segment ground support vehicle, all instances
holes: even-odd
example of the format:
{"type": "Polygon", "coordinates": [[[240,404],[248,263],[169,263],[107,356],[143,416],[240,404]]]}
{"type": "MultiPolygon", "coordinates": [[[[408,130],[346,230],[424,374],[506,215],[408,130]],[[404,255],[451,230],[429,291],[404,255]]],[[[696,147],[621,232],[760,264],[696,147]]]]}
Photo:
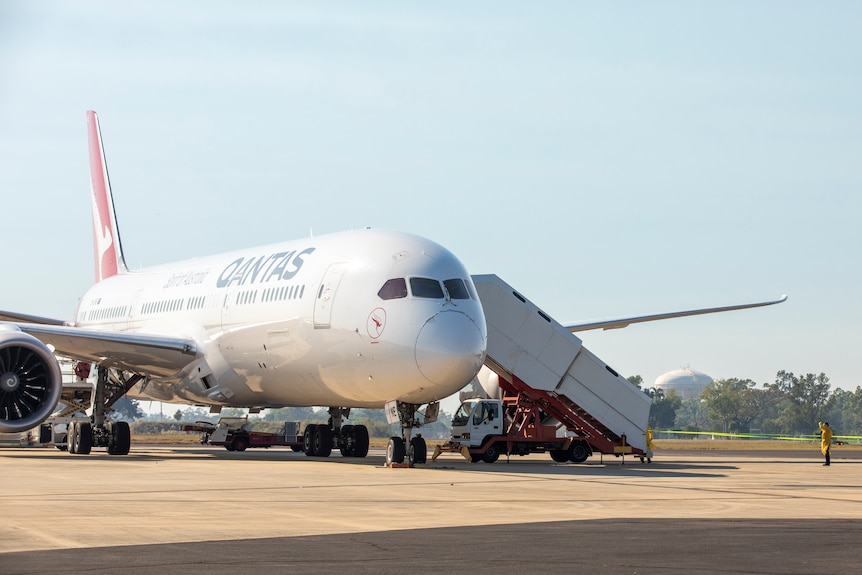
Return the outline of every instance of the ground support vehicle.
{"type": "Polygon", "coordinates": [[[647,443],[647,424],[651,399],[584,347],[578,338],[495,275],[473,276],[485,313],[488,330],[487,354],[484,368],[491,372],[487,379],[496,383],[486,390],[486,398],[467,399],[453,418],[452,439],[435,449],[434,459],[442,452],[459,452],[470,460],[492,462],[502,455],[524,455],[537,452],[548,452],[555,461],[583,462],[593,453],[636,456],[643,461],[652,458],[647,443]]]}
{"type": "Polygon", "coordinates": [[[299,432],[300,422],[285,422],[279,433],[262,432],[249,429],[247,417],[223,417],[216,423],[202,421],[191,425],[182,426],[184,431],[196,431],[201,433],[201,443],[218,446],[222,446],[229,451],[244,451],[249,448],[267,448],[275,446],[283,446],[290,447],[295,451],[303,451],[304,447],[303,437],[299,432]]]}
{"type": "Polygon", "coordinates": [[[341,420],[349,411],[331,407],[330,412],[333,416],[327,424],[307,424],[300,434],[300,422],[286,422],[279,433],[271,433],[252,430],[248,424],[247,416],[241,417],[223,417],[216,423],[203,421],[183,426],[183,431],[196,431],[201,433],[201,444],[224,446],[228,451],[243,451],[249,448],[284,446],[313,457],[328,457],[335,447],[345,457],[366,457],[369,449],[369,434],[366,425],[342,425],[341,420]]]}
{"type": "Polygon", "coordinates": [[[515,455],[522,456],[534,453],[548,453],[553,460],[559,463],[569,462],[582,463],[594,453],[608,453],[623,457],[628,454],[638,457],[643,461],[651,460],[652,454],[628,445],[624,435],[615,441],[595,429],[588,430],[583,427],[573,434],[570,426],[562,426],[551,413],[564,413],[560,408],[554,407],[542,400],[530,398],[528,394],[506,394],[503,400],[474,398],[464,401],[452,419],[452,437],[448,443],[436,446],[432,461],[443,452],[459,452],[469,461],[493,463],[502,455],[506,456],[515,455]],[[559,435],[560,430],[566,427],[566,435],[559,435]]]}

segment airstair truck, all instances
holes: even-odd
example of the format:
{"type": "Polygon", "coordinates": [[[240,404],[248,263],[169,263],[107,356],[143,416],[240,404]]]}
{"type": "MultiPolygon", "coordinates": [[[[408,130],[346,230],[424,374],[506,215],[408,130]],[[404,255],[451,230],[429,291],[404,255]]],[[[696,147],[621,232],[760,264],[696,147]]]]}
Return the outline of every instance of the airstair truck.
{"type": "Polygon", "coordinates": [[[529,453],[548,452],[555,461],[583,462],[595,452],[620,456],[631,455],[647,461],[652,456],[647,447],[646,432],[651,399],[584,347],[580,339],[495,275],[473,276],[485,313],[488,330],[487,355],[484,368],[490,369],[498,382],[500,394],[496,397],[468,399],[459,408],[453,420],[452,437],[449,442],[436,448],[434,458],[444,451],[461,453],[467,460],[493,462],[501,455],[525,455],[529,453]]]}

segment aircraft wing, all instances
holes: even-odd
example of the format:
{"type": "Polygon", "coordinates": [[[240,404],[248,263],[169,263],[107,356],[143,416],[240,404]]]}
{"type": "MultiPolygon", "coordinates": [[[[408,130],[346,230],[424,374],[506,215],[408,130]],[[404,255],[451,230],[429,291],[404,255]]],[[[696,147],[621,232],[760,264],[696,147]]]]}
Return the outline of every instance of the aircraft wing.
{"type": "Polygon", "coordinates": [[[0,310],[0,321],[28,323],[50,325],[56,325],[61,326],[66,323],[62,320],[19,313],[0,310]]]}
{"type": "Polygon", "coordinates": [[[21,330],[34,336],[46,344],[53,346],[57,354],[63,356],[135,373],[167,377],[175,375],[203,355],[195,339],[150,334],[92,330],[59,325],[50,325],[31,323],[13,323],[21,330]]]}
{"type": "Polygon", "coordinates": [[[770,301],[726,306],[655,314],[580,322],[565,324],[565,328],[571,332],[575,332],[599,329],[605,330],[625,328],[631,324],[690,316],[724,312],[729,311],[767,306],[781,303],[787,300],[787,296],[783,295],[779,299],[770,301]]]}

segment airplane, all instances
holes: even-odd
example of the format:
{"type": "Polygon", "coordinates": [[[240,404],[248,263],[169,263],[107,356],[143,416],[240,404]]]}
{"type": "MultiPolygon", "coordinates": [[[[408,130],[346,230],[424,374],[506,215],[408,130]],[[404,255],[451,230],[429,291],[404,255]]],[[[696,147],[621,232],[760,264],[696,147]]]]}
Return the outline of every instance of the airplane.
{"type": "MultiPolygon", "coordinates": [[[[366,457],[370,445],[365,426],[345,424],[352,408],[385,408],[401,424],[402,436],[389,439],[386,461],[424,463],[427,447],[420,435],[412,437],[412,430],[436,419],[440,401],[473,382],[485,361],[487,330],[483,309],[469,272],[453,253],[433,241],[409,233],[366,228],[245,249],[133,271],[126,266],[97,114],[87,111],[94,249],[95,283],[79,300],[69,321],[0,310],[0,432],[13,433],[37,427],[55,411],[63,386],[57,355],[78,361],[78,371],[97,370],[92,415],[69,425],[68,451],[86,455],[94,447],[105,447],[109,455],[128,455],[131,443],[129,424],[109,418],[113,404],[125,394],[133,398],[207,406],[215,413],[224,407],[259,409],[292,406],[326,406],[331,414],[328,424],[308,425],[304,433],[305,453],[327,458],[335,447],[346,457],[366,457]]],[[[782,300],[567,325],[571,331],[620,328],[632,323],[775,304],[782,300]]]]}

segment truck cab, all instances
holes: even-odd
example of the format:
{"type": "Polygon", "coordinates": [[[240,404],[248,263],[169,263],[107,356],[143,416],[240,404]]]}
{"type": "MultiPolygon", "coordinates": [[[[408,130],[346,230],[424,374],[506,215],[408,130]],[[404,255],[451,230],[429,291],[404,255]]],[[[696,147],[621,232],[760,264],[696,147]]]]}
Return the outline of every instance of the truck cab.
{"type": "Polygon", "coordinates": [[[503,407],[501,400],[475,398],[464,401],[455,413],[452,423],[452,440],[468,447],[480,447],[488,436],[505,434],[506,430],[503,419],[503,407]]]}

